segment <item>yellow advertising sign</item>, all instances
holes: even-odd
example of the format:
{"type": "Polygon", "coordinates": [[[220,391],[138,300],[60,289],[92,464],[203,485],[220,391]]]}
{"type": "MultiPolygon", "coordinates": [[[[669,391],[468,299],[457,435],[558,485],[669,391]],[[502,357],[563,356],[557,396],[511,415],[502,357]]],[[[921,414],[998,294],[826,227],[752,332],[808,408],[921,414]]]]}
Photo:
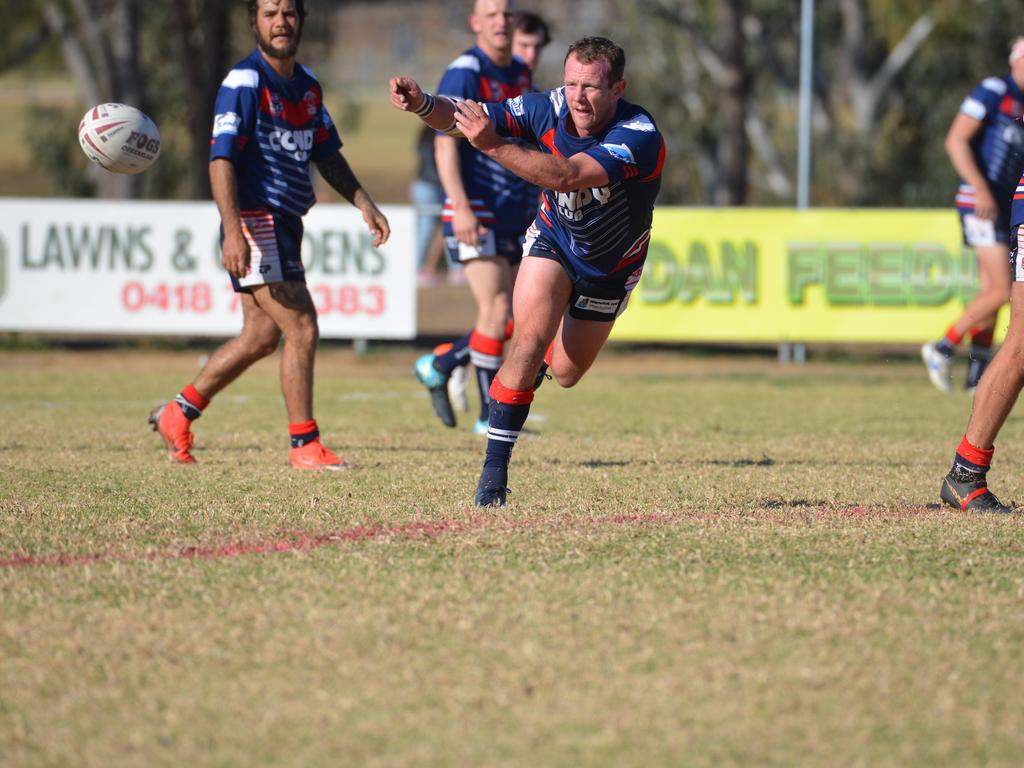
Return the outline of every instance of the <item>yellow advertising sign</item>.
{"type": "MultiPolygon", "coordinates": [[[[977,291],[977,268],[973,253],[963,246],[956,210],[884,210],[700,209],[660,208],[655,211],[652,240],[642,280],[632,296],[628,310],[617,320],[612,336],[617,340],[731,342],[919,342],[940,336],[977,291]]],[[[999,336],[1005,331],[1006,309],[997,326],[999,336]]]]}

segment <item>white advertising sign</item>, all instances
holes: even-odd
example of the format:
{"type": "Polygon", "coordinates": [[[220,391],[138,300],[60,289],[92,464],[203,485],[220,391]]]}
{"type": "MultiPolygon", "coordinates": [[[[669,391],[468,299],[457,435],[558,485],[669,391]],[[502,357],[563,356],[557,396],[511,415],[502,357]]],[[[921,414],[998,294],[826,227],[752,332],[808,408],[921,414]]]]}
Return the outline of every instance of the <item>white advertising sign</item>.
{"type": "MultiPolygon", "coordinates": [[[[213,202],[162,202],[0,199],[0,331],[233,336],[241,329],[240,300],[219,260],[219,215],[213,202]]],[[[416,335],[414,212],[409,206],[384,206],[392,231],[389,242],[375,249],[359,211],[346,204],[317,204],[304,219],[303,259],[309,289],[316,305],[322,338],[403,339],[416,335]]]]}

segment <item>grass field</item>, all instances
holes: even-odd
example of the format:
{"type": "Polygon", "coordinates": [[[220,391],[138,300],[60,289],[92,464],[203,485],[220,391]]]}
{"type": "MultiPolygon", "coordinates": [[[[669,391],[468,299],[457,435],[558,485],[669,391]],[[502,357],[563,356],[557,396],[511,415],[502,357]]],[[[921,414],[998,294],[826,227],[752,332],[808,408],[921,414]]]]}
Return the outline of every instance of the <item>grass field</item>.
{"type": "MultiPolygon", "coordinates": [[[[196,426],[198,468],[172,467],[144,420],[150,407],[178,391],[196,371],[198,352],[0,352],[0,765],[31,765],[618,765],[1020,765],[1024,757],[1024,585],[1021,518],[978,517],[939,508],[933,502],[968,414],[969,399],[935,393],[911,361],[780,367],[768,360],[609,351],[575,391],[544,385],[513,460],[509,508],[482,512],[469,506],[484,446],[465,429],[443,430],[408,372],[413,350],[384,351],[359,359],[330,347],[318,359],[317,412],[326,443],[363,465],[353,473],[307,474],[290,471],[274,362],[260,364],[219,397],[196,426]]],[[[992,485],[1005,500],[1024,499],[1022,425],[1012,416],[1000,441],[992,485]]]]}

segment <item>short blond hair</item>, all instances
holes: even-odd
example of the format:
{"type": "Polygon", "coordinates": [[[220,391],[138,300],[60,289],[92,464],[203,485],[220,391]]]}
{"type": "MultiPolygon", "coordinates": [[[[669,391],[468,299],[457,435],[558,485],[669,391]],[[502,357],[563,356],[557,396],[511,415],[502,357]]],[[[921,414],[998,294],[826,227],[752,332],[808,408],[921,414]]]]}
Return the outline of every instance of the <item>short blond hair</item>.
{"type": "Polygon", "coordinates": [[[1024,36],[1017,36],[1011,43],[1011,50],[1009,56],[1009,62],[1011,65],[1018,60],[1024,58],[1024,36]]]}

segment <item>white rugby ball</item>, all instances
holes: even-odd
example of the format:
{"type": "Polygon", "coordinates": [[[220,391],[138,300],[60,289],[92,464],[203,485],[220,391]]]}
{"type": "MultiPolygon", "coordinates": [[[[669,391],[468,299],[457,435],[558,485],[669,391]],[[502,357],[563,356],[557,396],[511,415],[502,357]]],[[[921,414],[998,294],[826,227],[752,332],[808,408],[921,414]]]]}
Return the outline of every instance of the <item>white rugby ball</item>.
{"type": "Polygon", "coordinates": [[[104,103],[91,108],[82,118],[78,133],[79,142],[86,156],[95,163],[108,171],[127,174],[136,174],[149,168],[159,156],[161,145],[160,134],[156,125],[146,114],[132,106],[115,103],[104,103]]]}

